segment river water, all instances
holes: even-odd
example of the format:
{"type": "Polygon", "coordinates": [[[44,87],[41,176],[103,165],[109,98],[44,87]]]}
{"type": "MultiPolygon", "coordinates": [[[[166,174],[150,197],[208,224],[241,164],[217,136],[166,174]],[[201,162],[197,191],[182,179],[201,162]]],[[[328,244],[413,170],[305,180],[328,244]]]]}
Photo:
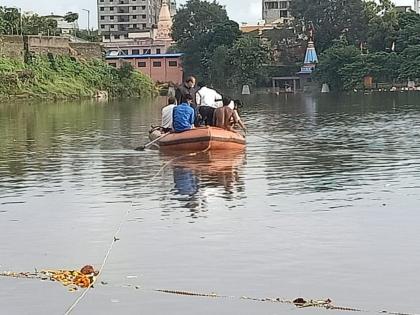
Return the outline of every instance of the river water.
{"type": "MultiPolygon", "coordinates": [[[[420,314],[420,236],[420,94],[391,93],[366,95],[284,96],[254,96],[246,99],[242,115],[249,128],[246,152],[242,154],[210,153],[174,159],[151,150],[137,152],[132,149],[146,142],[149,125],[158,122],[163,98],[152,102],[127,101],[70,103],[18,103],[0,105],[0,271],[31,271],[37,269],[77,269],[87,264],[99,267],[121,222],[121,231],[105,265],[100,281],[74,309],[73,314],[285,314],[341,313],[320,309],[296,309],[292,305],[241,300],[241,296],[321,299],[330,298],[336,305],[360,308],[372,314],[382,310],[420,314]],[[222,299],[171,295],[153,291],[154,289],[181,290],[234,296],[222,299]]],[[[70,293],[58,283],[22,279],[0,278],[1,314],[63,314],[82,291],[70,293]]]]}

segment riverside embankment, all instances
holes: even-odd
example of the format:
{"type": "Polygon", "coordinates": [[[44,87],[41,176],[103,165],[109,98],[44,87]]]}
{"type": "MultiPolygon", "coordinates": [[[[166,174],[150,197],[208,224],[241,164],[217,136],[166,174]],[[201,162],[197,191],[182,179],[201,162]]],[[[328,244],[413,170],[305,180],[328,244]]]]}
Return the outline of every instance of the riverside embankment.
{"type": "Polygon", "coordinates": [[[120,69],[116,69],[107,65],[102,59],[102,51],[99,43],[74,43],[65,38],[41,36],[0,36],[0,99],[40,98],[55,99],[67,99],[88,98],[93,96],[99,91],[106,91],[110,97],[146,97],[156,93],[155,83],[148,77],[134,70],[129,66],[125,66],[120,69]]]}

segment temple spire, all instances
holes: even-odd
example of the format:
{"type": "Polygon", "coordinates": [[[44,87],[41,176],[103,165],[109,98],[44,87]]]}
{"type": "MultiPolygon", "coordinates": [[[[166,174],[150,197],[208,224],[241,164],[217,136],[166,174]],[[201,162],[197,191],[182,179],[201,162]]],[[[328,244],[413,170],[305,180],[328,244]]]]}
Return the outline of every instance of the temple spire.
{"type": "Polygon", "coordinates": [[[162,0],[162,5],[160,11],[158,24],[157,35],[156,39],[163,40],[172,40],[171,36],[172,20],[169,7],[167,0],[162,0]]]}

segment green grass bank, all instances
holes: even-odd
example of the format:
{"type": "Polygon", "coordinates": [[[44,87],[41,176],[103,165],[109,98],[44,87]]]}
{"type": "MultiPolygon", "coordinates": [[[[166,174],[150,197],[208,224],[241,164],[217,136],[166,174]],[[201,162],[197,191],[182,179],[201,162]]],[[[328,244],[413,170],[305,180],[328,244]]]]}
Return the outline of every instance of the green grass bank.
{"type": "Polygon", "coordinates": [[[107,91],[110,97],[149,97],[155,95],[157,91],[154,82],[148,77],[134,70],[130,64],[125,65],[119,69],[109,66],[101,60],[97,59],[87,61],[68,56],[58,56],[48,55],[32,57],[27,62],[6,58],[0,58],[0,99],[27,98],[66,99],[88,98],[93,97],[97,91],[107,91]]]}

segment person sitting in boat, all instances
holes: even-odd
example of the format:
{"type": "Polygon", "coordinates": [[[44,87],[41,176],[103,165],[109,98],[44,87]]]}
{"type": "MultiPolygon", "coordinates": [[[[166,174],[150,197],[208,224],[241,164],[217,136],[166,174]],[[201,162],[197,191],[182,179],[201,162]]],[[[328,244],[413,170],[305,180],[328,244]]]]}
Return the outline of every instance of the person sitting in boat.
{"type": "Polygon", "coordinates": [[[229,106],[231,108],[234,110],[234,115],[236,116],[236,120],[239,127],[246,133],[247,133],[247,129],[244,123],[240,117],[239,114],[239,108],[243,106],[242,102],[238,99],[237,99],[233,101],[232,101],[229,106]]]}
{"type": "Polygon", "coordinates": [[[175,98],[176,97],[170,96],[168,99],[168,105],[163,108],[162,109],[162,132],[165,133],[169,132],[173,130],[173,109],[177,106],[177,102],[175,98]]]}
{"type": "Polygon", "coordinates": [[[180,104],[173,108],[173,128],[175,132],[181,132],[195,128],[194,127],[194,123],[196,118],[196,114],[195,110],[191,106],[193,99],[191,95],[186,95],[186,102],[180,104]]]}
{"type": "Polygon", "coordinates": [[[222,95],[215,90],[207,87],[203,81],[198,84],[199,89],[196,95],[196,103],[198,107],[198,112],[201,118],[200,120],[200,124],[208,125],[212,125],[213,121],[213,117],[215,109],[222,106],[222,95]]]}
{"type": "Polygon", "coordinates": [[[232,100],[229,97],[225,96],[223,98],[223,106],[216,109],[215,109],[214,113],[213,122],[213,126],[231,131],[233,130],[233,126],[237,123],[238,123],[237,118],[235,114],[233,109],[229,107],[230,104],[232,100]]]}

